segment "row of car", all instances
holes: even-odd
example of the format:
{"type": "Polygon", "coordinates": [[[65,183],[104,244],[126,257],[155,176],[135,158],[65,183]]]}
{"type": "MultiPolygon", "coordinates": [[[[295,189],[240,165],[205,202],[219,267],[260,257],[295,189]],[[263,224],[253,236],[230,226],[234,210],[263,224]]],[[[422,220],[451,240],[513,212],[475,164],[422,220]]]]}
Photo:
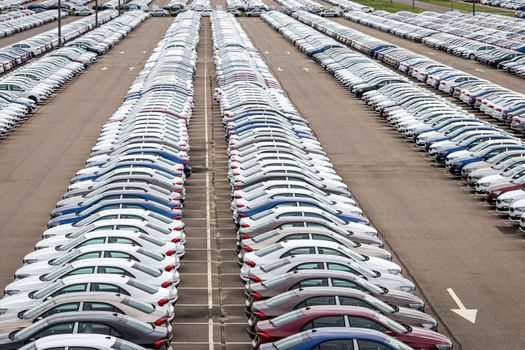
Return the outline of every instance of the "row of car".
{"type": "Polygon", "coordinates": [[[251,17],[252,16],[259,16],[261,13],[269,10],[269,7],[260,0],[247,0],[249,1],[241,0],[227,0],[227,11],[237,16],[244,15],[251,17]]]}
{"type": "MultiPolygon", "coordinates": [[[[31,10],[38,11],[38,12],[53,9],[58,9],[59,1],[57,0],[46,0],[39,2],[35,2],[26,7],[31,10]]],[[[81,6],[84,7],[87,3],[92,2],[89,0],[64,0],[60,2],[60,4],[63,11],[67,11],[71,10],[77,6],[81,6]]]]}
{"type": "Polygon", "coordinates": [[[24,265],[15,272],[15,280],[5,288],[6,296],[0,300],[0,349],[25,349],[54,348],[82,344],[83,348],[111,349],[171,349],[172,329],[170,322],[174,316],[174,305],[178,297],[176,285],[180,282],[178,268],[184,252],[185,234],[182,219],[185,180],[191,173],[187,128],[193,110],[193,80],[197,58],[196,47],[199,41],[200,15],[189,10],[176,18],[128,90],[123,103],[104,126],[85,167],[77,172],[63,198],[52,211],[47,229],[33,251],[24,257],[24,265]]]}
{"type": "Polygon", "coordinates": [[[433,20],[432,16],[419,15],[420,19],[414,21],[412,16],[408,17],[383,11],[378,11],[368,14],[363,14],[357,11],[345,13],[345,18],[404,38],[420,42],[430,47],[439,49],[455,55],[474,60],[503,69],[507,72],[518,76],[525,77],[525,33],[525,26],[516,26],[514,32],[491,29],[481,29],[480,25],[473,26],[470,22],[460,29],[456,28],[447,28],[449,23],[439,19],[435,21],[441,24],[428,25],[426,21],[433,20]]]}
{"type": "Polygon", "coordinates": [[[329,3],[342,9],[346,11],[360,11],[366,13],[373,12],[375,8],[368,6],[367,6],[348,0],[327,0],[325,1],[329,3]]]}
{"type": "Polygon", "coordinates": [[[6,21],[8,21],[17,18],[33,15],[34,13],[35,12],[25,9],[21,9],[23,10],[19,10],[11,11],[6,13],[0,14],[0,23],[6,21]]]}
{"type": "MultiPolygon", "coordinates": [[[[46,11],[39,13],[34,13],[33,10],[31,15],[19,17],[13,19],[0,22],[0,38],[10,36],[16,33],[40,26],[47,23],[54,21],[58,19],[58,11],[52,10],[50,11],[46,11]]],[[[61,16],[66,17],[68,13],[62,13],[61,16]]]]}
{"type": "MultiPolygon", "coordinates": [[[[30,60],[34,57],[50,51],[58,46],[58,41],[59,37],[56,28],[31,37],[0,49],[0,73],[4,73],[13,69],[21,65],[30,60]]],[[[87,32],[96,28],[95,16],[91,16],[63,25],[61,34],[63,43],[73,39],[87,32]]],[[[108,10],[100,12],[98,18],[99,24],[103,24],[117,17],[118,13],[115,11],[108,10]]]]}
{"type": "MultiPolygon", "coordinates": [[[[477,118],[439,96],[413,84],[401,76],[357,53],[353,52],[331,40],[319,38],[314,46],[308,48],[305,52],[315,59],[343,85],[365,101],[399,133],[412,140],[420,149],[425,149],[436,162],[447,167],[451,175],[463,178],[474,190],[477,195],[491,204],[496,204],[496,209],[500,212],[509,214],[510,219],[520,222],[520,228],[525,230],[525,146],[521,140],[491,124],[477,118]]],[[[479,106],[484,104],[465,90],[454,89],[454,96],[465,102],[471,102],[479,106]]]]}
{"type": "MultiPolygon", "coordinates": [[[[435,331],[438,322],[423,312],[424,302],[414,294],[415,285],[402,276],[401,267],[392,261],[392,255],[383,248],[383,243],[335,170],[306,121],[297,111],[235,18],[223,11],[216,11],[212,16],[212,34],[218,87],[214,91],[214,98],[219,104],[228,145],[229,167],[228,175],[231,185],[233,218],[236,225],[241,279],[246,282],[246,312],[249,317],[247,330],[253,338],[252,346],[263,349],[348,349],[355,343],[355,349],[411,349],[400,340],[421,349],[451,349],[451,341],[435,331]]],[[[266,19],[286,15],[272,11],[262,15],[266,19]]]]}
{"type": "Polygon", "coordinates": [[[521,0],[462,0],[465,1],[470,2],[475,1],[488,6],[499,7],[512,10],[525,10],[525,1],[521,0]]]}
{"type": "Polygon", "coordinates": [[[68,43],[65,47],[54,50],[37,60],[15,70],[0,79],[0,93],[4,94],[5,99],[0,107],[0,135],[4,136],[26,120],[26,118],[33,109],[35,104],[42,103],[49,99],[50,95],[66,84],[72,79],[83,72],[89,65],[95,62],[98,56],[103,54],[125,37],[149,16],[141,11],[134,11],[121,16],[86,34],[68,43]],[[16,101],[13,105],[12,101],[16,101]]]}
{"type": "Polygon", "coordinates": [[[525,123],[525,95],[495,84],[428,58],[414,53],[409,50],[401,48],[393,44],[378,39],[316,15],[302,11],[295,11],[293,16],[303,22],[349,46],[393,67],[407,75],[416,79],[435,89],[450,95],[459,101],[465,102],[468,106],[473,107],[494,119],[505,122],[521,133],[525,133],[524,127],[525,123]]]}
{"type": "Polygon", "coordinates": [[[303,9],[303,10],[311,12],[316,13],[320,12],[326,8],[318,3],[312,0],[276,0],[276,2],[290,9],[295,11],[296,10],[303,9]]]}
{"type": "Polygon", "coordinates": [[[3,10],[16,8],[26,3],[32,1],[30,0],[3,0],[0,4],[0,10],[3,10]]]}

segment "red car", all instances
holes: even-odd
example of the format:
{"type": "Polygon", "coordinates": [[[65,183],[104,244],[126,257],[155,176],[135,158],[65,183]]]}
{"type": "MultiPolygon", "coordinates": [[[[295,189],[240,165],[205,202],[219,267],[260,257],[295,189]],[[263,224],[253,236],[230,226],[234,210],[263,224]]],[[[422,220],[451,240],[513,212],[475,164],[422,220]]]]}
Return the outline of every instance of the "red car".
{"type": "Polygon", "coordinates": [[[525,189],[525,178],[518,178],[520,179],[513,180],[509,183],[500,184],[489,187],[487,194],[486,201],[491,204],[495,204],[498,197],[502,194],[507,192],[516,190],[525,189]]]}
{"type": "Polygon", "coordinates": [[[377,330],[394,337],[400,341],[414,348],[431,350],[440,349],[452,349],[452,343],[450,339],[440,333],[422,328],[406,326],[394,321],[383,315],[370,309],[361,307],[335,305],[331,306],[322,305],[303,308],[282,315],[267,321],[258,321],[256,328],[256,336],[251,344],[257,349],[261,343],[273,342],[297,333],[314,328],[331,327],[353,327],[377,330]]]}

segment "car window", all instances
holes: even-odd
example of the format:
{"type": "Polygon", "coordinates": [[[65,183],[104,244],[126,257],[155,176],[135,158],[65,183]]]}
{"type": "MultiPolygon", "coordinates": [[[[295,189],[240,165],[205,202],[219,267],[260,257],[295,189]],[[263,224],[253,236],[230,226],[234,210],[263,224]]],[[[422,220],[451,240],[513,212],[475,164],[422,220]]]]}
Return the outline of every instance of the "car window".
{"type": "Polygon", "coordinates": [[[300,264],[291,269],[290,271],[301,270],[321,269],[323,269],[323,263],[319,262],[317,263],[306,263],[300,264]]]}
{"type": "Polygon", "coordinates": [[[132,240],[127,238],[119,237],[112,237],[108,238],[108,243],[115,244],[135,244],[137,243],[132,240]]]}
{"type": "Polygon", "coordinates": [[[333,340],[329,340],[324,342],[320,344],[315,348],[312,350],[353,350],[354,348],[352,339],[335,339],[333,340]]]}
{"type": "Polygon", "coordinates": [[[90,289],[90,291],[99,292],[105,292],[118,293],[126,295],[130,295],[128,292],[121,288],[117,286],[112,284],[102,283],[92,283],[90,289]]]}
{"type": "Polygon", "coordinates": [[[93,274],[95,269],[94,267],[86,267],[84,268],[79,268],[75,269],[68,273],[64,275],[64,277],[69,276],[85,274],[93,274]]]}
{"type": "Polygon", "coordinates": [[[112,335],[112,327],[109,326],[105,324],[98,323],[84,322],[80,322],[78,328],[78,333],[89,334],[95,334],[112,335]]]}
{"type": "Polygon", "coordinates": [[[281,241],[299,240],[305,240],[309,239],[309,234],[307,233],[301,233],[297,234],[292,234],[285,237],[280,240],[281,241]]]}
{"type": "Polygon", "coordinates": [[[316,240],[321,240],[333,242],[337,242],[338,241],[329,236],[318,234],[314,234],[313,233],[312,238],[316,240]]]}
{"type": "Polygon", "coordinates": [[[346,265],[335,263],[328,263],[327,266],[329,270],[333,270],[350,272],[357,275],[362,275],[350,267],[346,265]]]}
{"type": "Polygon", "coordinates": [[[341,305],[350,306],[356,306],[363,307],[376,310],[371,305],[364,301],[356,298],[350,297],[340,296],[339,298],[339,302],[341,305]]]}
{"type": "Polygon", "coordinates": [[[110,312],[123,313],[121,310],[111,304],[94,302],[85,302],[83,306],[83,311],[105,311],[110,312]]]}
{"type": "Polygon", "coordinates": [[[68,323],[63,323],[55,325],[52,326],[34,335],[34,338],[40,338],[52,335],[63,334],[72,334],[73,332],[75,323],[74,322],[70,322],[68,323]]]}
{"type": "Polygon", "coordinates": [[[364,291],[364,289],[360,286],[352,282],[347,280],[337,279],[332,279],[332,286],[336,287],[340,287],[351,288],[364,291]]]}
{"type": "Polygon", "coordinates": [[[308,298],[295,306],[294,309],[297,309],[309,306],[324,305],[335,305],[336,303],[335,296],[318,296],[316,297],[308,298]]]}
{"type": "Polygon", "coordinates": [[[99,258],[101,253],[102,252],[90,252],[92,253],[87,253],[79,255],[77,258],[76,258],[72,260],[77,260],[90,259],[99,258]]]}
{"type": "Polygon", "coordinates": [[[358,342],[359,350],[392,350],[388,346],[378,343],[374,341],[366,340],[358,340],[358,342]]]}
{"type": "Polygon", "coordinates": [[[316,278],[312,279],[306,279],[302,281],[297,283],[292,287],[289,289],[295,289],[300,288],[311,287],[328,286],[328,279],[326,278],[316,278]]]}
{"type": "Polygon", "coordinates": [[[384,333],[388,330],[387,329],[381,325],[372,320],[366,318],[360,317],[348,316],[351,327],[364,328],[376,330],[384,333]]]}
{"type": "Polygon", "coordinates": [[[104,258],[115,258],[128,259],[136,261],[138,261],[135,257],[129,254],[123,252],[113,251],[106,251],[104,254],[104,258]]]}
{"type": "Polygon", "coordinates": [[[63,294],[81,292],[85,292],[87,288],[87,284],[74,284],[76,285],[71,285],[63,288],[59,290],[51,295],[53,297],[63,294]]]}
{"type": "Polygon", "coordinates": [[[333,316],[327,316],[319,317],[307,323],[301,327],[301,331],[303,331],[315,328],[330,327],[345,327],[345,320],[343,315],[337,315],[333,316]]]}
{"type": "Polygon", "coordinates": [[[315,254],[315,248],[313,247],[299,247],[290,250],[281,255],[281,258],[288,256],[296,255],[309,254],[315,254]]]}
{"type": "Polygon", "coordinates": [[[123,269],[115,267],[99,266],[98,269],[98,273],[107,274],[114,274],[123,275],[131,277],[135,277],[123,269]]]}
{"type": "Polygon", "coordinates": [[[331,255],[340,256],[346,256],[344,253],[331,248],[319,247],[318,248],[319,254],[331,255]]]}
{"type": "Polygon", "coordinates": [[[79,247],[82,246],[92,245],[97,244],[103,244],[105,242],[105,238],[95,238],[88,240],[80,244],[79,247]]]}
{"type": "Polygon", "coordinates": [[[51,315],[64,312],[69,312],[78,311],[80,304],[80,303],[76,302],[78,303],[69,303],[57,306],[43,313],[38,317],[42,318],[46,318],[51,315]]]}

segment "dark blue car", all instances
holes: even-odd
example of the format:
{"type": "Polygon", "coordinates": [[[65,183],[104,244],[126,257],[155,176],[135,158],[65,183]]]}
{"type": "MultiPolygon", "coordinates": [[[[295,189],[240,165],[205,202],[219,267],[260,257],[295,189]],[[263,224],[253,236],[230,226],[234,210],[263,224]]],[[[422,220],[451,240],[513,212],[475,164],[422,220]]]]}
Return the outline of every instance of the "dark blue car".
{"type": "Polygon", "coordinates": [[[484,161],[498,154],[511,150],[525,150],[525,146],[517,145],[504,145],[502,146],[498,146],[490,147],[483,152],[477,156],[472,156],[465,159],[460,159],[455,161],[451,163],[449,167],[449,171],[452,175],[457,176],[461,176],[461,171],[463,167],[469,164],[477,162],[484,161]]]}
{"type": "Polygon", "coordinates": [[[393,338],[378,331],[362,328],[337,328],[320,328],[305,331],[283,339],[273,343],[262,344],[259,348],[261,350],[354,350],[354,339],[360,349],[378,349],[401,350],[412,350],[414,349],[401,342],[393,338]]]}

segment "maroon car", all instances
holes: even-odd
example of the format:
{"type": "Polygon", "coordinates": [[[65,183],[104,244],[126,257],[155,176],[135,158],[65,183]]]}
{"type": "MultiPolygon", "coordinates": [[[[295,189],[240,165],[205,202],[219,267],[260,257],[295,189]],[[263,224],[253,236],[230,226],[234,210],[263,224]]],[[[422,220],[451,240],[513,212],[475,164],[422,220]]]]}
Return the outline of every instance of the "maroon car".
{"type": "Polygon", "coordinates": [[[491,204],[495,204],[497,199],[501,194],[512,191],[516,190],[525,189],[525,177],[513,180],[509,183],[500,184],[489,187],[487,194],[486,201],[491,204]]]}
{"type": "Polygon", "coordinates": [[[452,349],[452,343],[450,339],[440,333],[422,328],[406,326],[394,321],[387,317],[370,309],[361,307],[335,305],[331,306],[322,305],[303,308],[282,315],[267,321],[258,321],[256,328],[256,336],[251,344],[257,349],[261,343],[272,342],[309,329],[327,327],[353,327],[371,329],[379,331],[394,337],[400,341],[416,349],[452,349]]]}

